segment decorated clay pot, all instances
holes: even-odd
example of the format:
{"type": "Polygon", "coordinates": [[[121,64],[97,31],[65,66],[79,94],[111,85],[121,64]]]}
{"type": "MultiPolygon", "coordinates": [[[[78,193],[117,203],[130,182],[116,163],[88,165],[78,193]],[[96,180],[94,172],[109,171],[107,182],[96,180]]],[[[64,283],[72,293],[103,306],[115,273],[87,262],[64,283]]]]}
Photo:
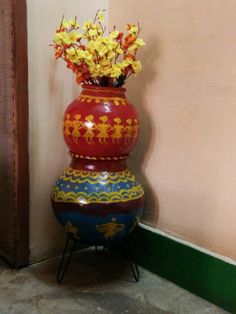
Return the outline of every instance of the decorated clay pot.
{"type": "Polygon", "coordinates": [[[144,196],[143,188],[137,181],[131,170],[127,168],[126,160],[137,140],[139,132],[139,120],[137,112],[131,103],[125,98],[125,88],[118,88],[84,85],[80,96],[69,105],[65,112],[63,122],[63,132],[65,141],[68,147],[71,158],[71,164],[58,179],[52,191],[52,203],[56,216],[67,232],[82,242],[94,245],[104,245],[125,238],[135,227],[143,210],[144,196]]]}

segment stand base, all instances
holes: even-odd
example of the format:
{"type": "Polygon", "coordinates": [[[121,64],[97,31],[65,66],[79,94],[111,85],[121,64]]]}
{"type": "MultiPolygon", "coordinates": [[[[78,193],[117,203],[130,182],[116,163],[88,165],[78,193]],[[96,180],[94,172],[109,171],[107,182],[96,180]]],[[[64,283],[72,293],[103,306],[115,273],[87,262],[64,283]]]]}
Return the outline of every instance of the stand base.
{"type": "MultiPolygon", "coordinates": [[[[63,280],[68,267],[75,249],[76,244],[78,241],[77,239],[70,235],[68,235],[66,241],[63,253],[60,262],[57,275],[56,280],[58,284],[62,283],[63,280]]],[[[122,242],[120,242],[121,245],[123,249],[124,254],[129,264],[132,274],[136,283],[140,280],[140,274],[138,266],[135,262],[133,262],[129,253],[129,251],[126,243],[122,242]]],[[[96,254],[100,254],[100,251],[98,250],[98,246],[95,246],[95,250],[96,254]]],[[[112,246],[106,247],[108,246],[103,246],[103,248],[101,252],[105,252],[105,248],[111,248],[112,246]]]]}

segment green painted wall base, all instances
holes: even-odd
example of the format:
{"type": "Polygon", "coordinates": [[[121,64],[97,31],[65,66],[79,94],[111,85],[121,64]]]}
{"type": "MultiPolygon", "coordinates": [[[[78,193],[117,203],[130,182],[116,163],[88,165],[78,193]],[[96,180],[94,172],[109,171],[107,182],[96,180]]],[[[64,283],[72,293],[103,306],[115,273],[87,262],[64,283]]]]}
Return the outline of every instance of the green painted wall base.
{"type": "Polygon", "coordinates": [[[233,313],[236,313],[236,266],[228,263],[191,247],[173,240],[157,233],[138,227],[133,233],[130,238],[132,253],[134,258],[138,264],[151,271],[169,280],[203,298],[233,313]]]}

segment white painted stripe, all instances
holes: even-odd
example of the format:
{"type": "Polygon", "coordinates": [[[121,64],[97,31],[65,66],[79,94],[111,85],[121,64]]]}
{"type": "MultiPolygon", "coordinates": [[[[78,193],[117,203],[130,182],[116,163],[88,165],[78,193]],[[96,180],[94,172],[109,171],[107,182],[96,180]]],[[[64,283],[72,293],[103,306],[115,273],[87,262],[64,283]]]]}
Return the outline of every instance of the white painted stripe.
{"type": "Polygon", "coordinates": [[[207,254],[221,260],[225,262],[236,266],[236,261],[232,259],[213,252],[197,245],[169,234],[165,232],[160,230],[161,229],[154,228],[145,224],[141,223],[139,223],[139,226],[142,228],[157,234],[159,234],[165,237],[180,243],[193,248],[197,250],[207,254]]]}

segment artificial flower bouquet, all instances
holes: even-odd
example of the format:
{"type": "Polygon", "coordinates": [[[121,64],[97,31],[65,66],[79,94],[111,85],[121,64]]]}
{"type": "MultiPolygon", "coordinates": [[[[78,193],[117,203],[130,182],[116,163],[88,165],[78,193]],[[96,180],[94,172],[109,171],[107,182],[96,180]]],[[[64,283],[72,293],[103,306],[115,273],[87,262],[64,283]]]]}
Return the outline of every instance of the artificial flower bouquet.
{"type": "Polygon", "coordinates": [[[59,27],[56,31],[52,45],[55,50],[55,57],[63,59],[66,63],[68,68],[75,73],[77,82],[87,84],[102,86],[119,87],[125,84],[128,77],[133,74],[137,74],[142,69],[142,64],[136,57],[137,50],[141,47],[145,45],[144,40],[138,37],[141,30],[139,25],[127,24],[127,34],[125,35],[115,28],[107,35],[105,35],[106,29],[104,25],[105,21],[104,14],[104,10],[99,10],[96,14],[94,20],[89,20],[83,24],[82,29],[79,25],[76,16],[74,20],[65,20],[63,16],[59,27]]]}

